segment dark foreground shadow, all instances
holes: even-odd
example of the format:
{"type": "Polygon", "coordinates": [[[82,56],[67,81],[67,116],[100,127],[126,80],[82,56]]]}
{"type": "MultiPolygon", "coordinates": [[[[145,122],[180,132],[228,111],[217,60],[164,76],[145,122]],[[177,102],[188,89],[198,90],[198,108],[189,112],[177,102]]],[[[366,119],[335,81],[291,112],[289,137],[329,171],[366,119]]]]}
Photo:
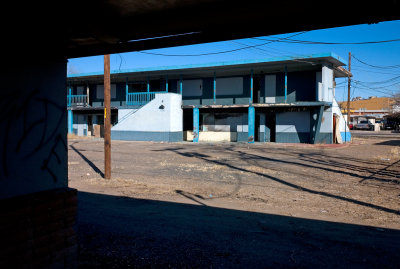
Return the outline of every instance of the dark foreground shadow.
{"type": "Polygon", "coordinates": [[[377,145],[383,145],[396,146],[400,146],[400,140],[387,140],[387,141],[376,143],[374,144],[377,145]]]}
{"type": "Polygon", "coordinates": [[[398,268],[400,261],[399,243],[400,239],[400,230],[395,230],[315,220],[210,207],[205,205],[192,205],[167,202],[137,199],[99,194],[78,192],[78,220],[77,224],[80,250],[79,259],[80,268],[247,268],[398,268]]]}

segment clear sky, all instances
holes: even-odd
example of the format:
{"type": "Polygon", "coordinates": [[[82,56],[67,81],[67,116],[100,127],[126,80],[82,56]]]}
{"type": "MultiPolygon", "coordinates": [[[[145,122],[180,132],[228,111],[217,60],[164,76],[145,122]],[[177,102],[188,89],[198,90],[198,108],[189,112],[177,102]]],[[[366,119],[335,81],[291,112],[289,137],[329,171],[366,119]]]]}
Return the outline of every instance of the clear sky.
{"type": "MultiPolygon", "coordinates": [[[[352,97],[360,96],[364,98],[371,96],[389,96],[393,93],[400,91],[400,20],[369,25],[361,25],[310,31],[306,32],[244,39],[194,45],[136,52],[121,53],[111,55],[111,70],[122,69],[190,64],[247,59],[268,58],[283,56],[290,56],[328,52],[333,52],[347,60],[349,51],[356,57],[351,59],[351,70],[354,75],[351,94],[352,97]],[[399,38],[398,42],[393,42],[370,44],[314,44],[318,42],[341,43],[356,43],[374,41],[394,40],[399,38]],[[155,53],[169,55],[187,55],[185,56],[167,56],[144,54],[147,53],[155,53]],[[214,54],[213,53],[241,49],[233,52],[214,54]],[[312,43],[306,42],[289,41],[292,40],[313,41],[312,43]],[[200,56],[186,56],[198,54],[209,54],[200,56]],[[256,47],[244,48],[253,45],[261,45],[256,47]],[[275,40],[270,42],[261,39],[275,40]],[[282,38],[290,38],[283,41],[282,38]]],[[[68,63],[68,73],[76,73],[98,72],[103,70],[103,56],[70,59],[68,63]]],[[[345,79],[337,79],[336,100],[341,101],[347,99],[347,84],[345,79]]]]}

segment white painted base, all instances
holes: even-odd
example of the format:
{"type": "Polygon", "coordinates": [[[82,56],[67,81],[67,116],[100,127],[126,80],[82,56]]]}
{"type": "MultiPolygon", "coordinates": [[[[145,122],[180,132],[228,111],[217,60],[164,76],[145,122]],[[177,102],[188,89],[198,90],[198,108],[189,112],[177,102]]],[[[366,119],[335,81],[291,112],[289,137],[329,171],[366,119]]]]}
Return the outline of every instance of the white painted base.
{"type": "MultiPolygon", "coordinates": [[[[237,133],[235,132],[216,132],[208,131],[206,132],[200,131],[199,136],[199,142],[236,142],[237,140],[237,133]]],[[[185,131],[183,136],[185,141],[193,141],[193,132],[191,131],[185,131]]]]}

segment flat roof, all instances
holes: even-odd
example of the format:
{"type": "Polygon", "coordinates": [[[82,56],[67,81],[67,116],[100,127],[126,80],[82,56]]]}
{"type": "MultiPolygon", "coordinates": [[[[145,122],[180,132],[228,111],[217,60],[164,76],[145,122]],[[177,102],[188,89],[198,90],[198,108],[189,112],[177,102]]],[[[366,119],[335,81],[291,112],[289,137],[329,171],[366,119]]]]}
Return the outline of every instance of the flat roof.
{"type": "MultiPolygon", "coordinates": [[[[201,76],[212,76],[213,72],[217,72],[218,76],[239,74],[242,70],[250,73],[251,68],[256,73],[264,73],[283,72],[286,65],[289,71],[294,71],[308,69],[312,70],[317,68],[317,65],[324,63],[330,63],[335,68],[347,65],[347,61],[334,53],[325,53],[268,58],[251,59],[232,61],[216,62],[196,64],[182,65],[165,66],[142,68],[133,69],[113,70],[109,72],[113,75],[113,79],[125,79],[127,76],[139,79],[147,79],[147,77],[154,77],[166,75],[171,75],[170,79],[194,75],[201,76]]],[[[99,72],[68,74],[67,77],[69,81],[96,80],[103,80],[104,71],[99,72]]],[[[337,76],[347,76],[343,70],[337,69],[337,76]]]]}

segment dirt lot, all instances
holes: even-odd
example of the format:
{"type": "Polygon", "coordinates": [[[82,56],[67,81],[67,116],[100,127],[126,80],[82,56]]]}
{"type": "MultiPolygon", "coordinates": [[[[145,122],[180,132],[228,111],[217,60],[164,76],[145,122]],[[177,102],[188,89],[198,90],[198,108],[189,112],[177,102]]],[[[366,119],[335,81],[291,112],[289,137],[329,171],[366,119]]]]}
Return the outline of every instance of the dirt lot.
{"type": "Polygon", "coordinates": [[[355,138],[351,145],[335,147],[322,145],[256,144],[227,143],[215,144],[130,142],[112,141],[112,180],[102,180],[103,162],[103,144],[102,140],[82,139],[69,139],[69,177],[70,187],[79,189],[78,231],[80,242],[80,267],[121,267],[224,268],[228,267],[285,268],[335,267],[375,268],[400,268],[400,137],[386,138],[355,138]]]}

